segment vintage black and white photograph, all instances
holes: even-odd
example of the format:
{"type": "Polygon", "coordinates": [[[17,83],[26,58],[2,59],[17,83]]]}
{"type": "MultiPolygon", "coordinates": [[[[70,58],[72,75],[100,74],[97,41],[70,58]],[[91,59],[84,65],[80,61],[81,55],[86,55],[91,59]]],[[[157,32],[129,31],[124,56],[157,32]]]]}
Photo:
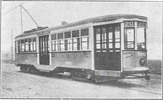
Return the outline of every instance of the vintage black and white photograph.
{"type": "Polygon", "coordinates": [[[73,98],[84,99],[88,98],[95,99],[162,99],[162,78],[161,74],[162,52],[162,19],[163,13],[162,2],[102,2],[92,1],[94,2],[86,1],[2,1],[1,4],[1,91],[0,98],[57,98],[62,99],[67,98],[71,99],[73,98]]]}

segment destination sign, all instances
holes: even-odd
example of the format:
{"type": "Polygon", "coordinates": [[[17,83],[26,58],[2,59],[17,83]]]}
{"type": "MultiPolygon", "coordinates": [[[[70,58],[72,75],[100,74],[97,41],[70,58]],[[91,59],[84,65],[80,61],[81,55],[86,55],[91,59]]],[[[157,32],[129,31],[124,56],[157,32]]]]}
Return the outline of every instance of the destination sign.
{"type": "Polygon", "coordinates": [[[137,26],[140,27],[147,27],[147,23],[145,22],[137,22],[137,26]]]}
{"type": "Polygon", "coordinates": [[[124,26],[127,27],[131,26],[135,26],[134,22],[132,21],[126,21],[128,22],[124,22],[124,26]]]}

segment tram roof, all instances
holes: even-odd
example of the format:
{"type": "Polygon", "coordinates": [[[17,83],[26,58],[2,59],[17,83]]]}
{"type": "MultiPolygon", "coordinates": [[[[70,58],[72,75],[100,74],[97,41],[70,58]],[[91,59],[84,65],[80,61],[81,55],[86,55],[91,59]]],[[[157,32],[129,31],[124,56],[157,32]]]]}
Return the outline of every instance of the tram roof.
{"type": "Polygon", "coordinates": [[[79,25],[81,25],[89,23],[93,23],[105,21],[111,21],[119,19],[123,19],[121,18],[126,19],[132,19],[136,18],[138,19],[147,20],[147,17],[138,15],[130,14],[116,14],[112,15],[108,15],[96,17],[83,20],[75,22],[69,23],[65,25],[56,26],[56,27],[47,28],[40,30],[37,31],[36,29],[31,29],[36,31],[29,31],[29,33],[27,33],[27,32],[17,36],[18,37],[14,37],[16,38],[25,36],[34,34],[38,34],[39,32],[48,31],[60,29],[64,28],[71,27],[79,25]]]}

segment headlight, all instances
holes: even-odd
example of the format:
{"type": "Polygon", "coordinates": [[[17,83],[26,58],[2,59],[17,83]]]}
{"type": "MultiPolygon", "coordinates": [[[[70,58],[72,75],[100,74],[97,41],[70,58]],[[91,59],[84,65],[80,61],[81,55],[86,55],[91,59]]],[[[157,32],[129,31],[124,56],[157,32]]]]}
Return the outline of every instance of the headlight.
{"type": "Polygon", "coordinates": [[[139,62],[141,66],[145,65],[145,61],[142,57],[139,62]]]}

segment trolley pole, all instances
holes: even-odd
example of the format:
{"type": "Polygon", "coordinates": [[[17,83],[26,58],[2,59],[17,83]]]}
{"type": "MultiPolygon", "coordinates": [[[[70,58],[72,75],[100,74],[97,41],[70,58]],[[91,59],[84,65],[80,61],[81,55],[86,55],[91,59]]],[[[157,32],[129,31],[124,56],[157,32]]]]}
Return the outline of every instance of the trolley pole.
{"type": "Polygon", "coordinates": [[[23,26],[22,13],[22,6],[20,4],[20,15],[21,19],[20,17],[21,21],[21,34],[23,34],[23,26]]]}
{"type": "Polygon", "coordinates": [[[11,28],[11,63],[13,60],[13,30],[11,28]]]}

